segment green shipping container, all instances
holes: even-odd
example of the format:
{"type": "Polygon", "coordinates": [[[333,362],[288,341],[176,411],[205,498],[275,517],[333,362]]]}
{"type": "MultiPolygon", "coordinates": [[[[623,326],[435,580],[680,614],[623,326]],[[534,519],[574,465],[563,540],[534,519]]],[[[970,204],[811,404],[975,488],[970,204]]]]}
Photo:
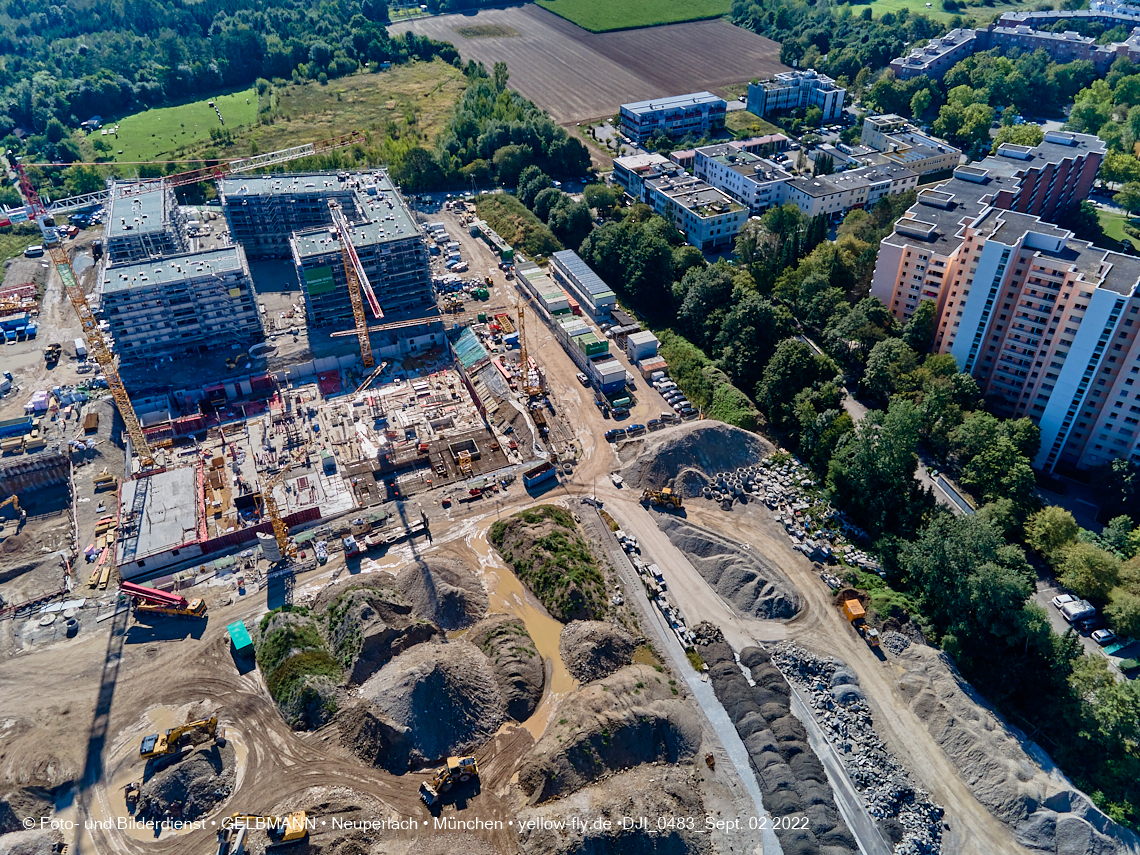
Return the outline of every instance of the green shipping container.
{"type": "Polygon", "coordinates": [[[597,335],[591,332],[575,337],[574,341],[582,352],[591,357],[606,353],[608,353],[609,345],[609,341],[598,337],[597,335]]]}
{"type": "Polygon", "coordinates": [[[237,621],[227,626],[227,631],[234,649],[238,655],[253,654],[253,643],[243,622],[237,621]]]}
{"type": "Polygon", "coordinates": [[[487,323],[487,314],[484,312],[482,312],[477,315],[477,319],[479,323],[487,323]]]}

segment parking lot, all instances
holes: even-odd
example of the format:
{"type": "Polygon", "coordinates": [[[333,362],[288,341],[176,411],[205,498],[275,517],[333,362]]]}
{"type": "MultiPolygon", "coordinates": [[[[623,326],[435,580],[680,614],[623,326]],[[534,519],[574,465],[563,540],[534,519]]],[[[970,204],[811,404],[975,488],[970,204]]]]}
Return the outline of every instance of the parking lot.
{"type": "MultiPolygon", "coordinates": [[[[1039,581],[1033,598],[1035,602],[1045,610],[1052,628],[1059,635],[1064,635],[1071,627],[1062,615],[1059,609],[1053,605],[1052,601],[1054,597],[1068,593],[1058,586],[1043,581],[1039,581]]],[[[1082,646],[1085,652],[1092,656],[1102,656],[1108,661],[1110,669],[1119,677],[1124,678],[1117,665],[1122,659],[1140,657],[1140,642],[1137,642],[1113,655],[1106,654],[1103,648],[1092,639],[1090,632],[1086,631],[1078,634],[1082,646]]],[[[1129,678],[1134,679],[1138,674],[1132,673],[1129,678]]]]}

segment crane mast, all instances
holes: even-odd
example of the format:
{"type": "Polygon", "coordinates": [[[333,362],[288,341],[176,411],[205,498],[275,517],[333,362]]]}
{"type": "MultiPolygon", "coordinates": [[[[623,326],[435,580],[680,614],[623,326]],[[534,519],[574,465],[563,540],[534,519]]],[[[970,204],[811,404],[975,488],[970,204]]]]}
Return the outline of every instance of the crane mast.
{"type": "Polygon", "coordinates": [[[338,203],[330,200],[329,206],[333,221],[340,240],[342,257],[356,331],[360,345],[363,368],[372,368],[375,364],[370,341],[367,320],[363,307],[362,290],[367,292],[371,308],[378,318],[382,319],[383,315],[352,242],[347,222],[338,203]]]}

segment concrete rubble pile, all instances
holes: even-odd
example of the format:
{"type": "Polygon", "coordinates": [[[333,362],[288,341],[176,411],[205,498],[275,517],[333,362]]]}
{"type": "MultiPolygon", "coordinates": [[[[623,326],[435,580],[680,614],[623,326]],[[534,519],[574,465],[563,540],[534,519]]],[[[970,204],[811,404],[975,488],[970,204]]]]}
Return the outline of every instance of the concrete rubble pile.
{"type": "Polygon", "coordinates": [[[894,844],[894,855],[934,855],[941,851],[944,809],[930,800],[929,794],[914,784],[903,766],[886,748],[875,732],[871,713],[853,671],[837,658],[815,655],[790,642],[783,642],[772,653],[772,661],[789,681],[801,692],[828,739],[837,750],[849,777],[862,797],[871,815],[894,844]]]}

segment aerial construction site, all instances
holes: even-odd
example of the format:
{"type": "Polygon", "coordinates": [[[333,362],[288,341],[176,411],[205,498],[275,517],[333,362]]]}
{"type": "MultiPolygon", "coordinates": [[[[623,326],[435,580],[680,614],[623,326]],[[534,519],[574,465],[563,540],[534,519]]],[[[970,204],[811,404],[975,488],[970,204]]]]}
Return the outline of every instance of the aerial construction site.
{"type": "Polygon", "coordinates": [[[1131,839],[974,694],[915,624],[875,615],[864,593],[832,574],[834,564],[878,570],[798,460],[755,435],[704,418],[673,396],[656,338],[617,306],[608,287],[570,252],[548,264],[518,255],[461,198],[405,196],[386,173],[265,173],[299,156],[352,143],[350,138],[222,164],[211,172],[116,184],[88,197],[43,205],[24,176],[25,213],[43,227],[43,251],[8,263],[2,291],[25,317],[6,349],[0,439],[0,851],[16,853],[523,853],[1125,853],[1131,839]],[[178,187],[213,179],[217,205],[180,205],[178,187]],[[62,219],[78,211],[87,227],[67,235],[62,219]]]}

